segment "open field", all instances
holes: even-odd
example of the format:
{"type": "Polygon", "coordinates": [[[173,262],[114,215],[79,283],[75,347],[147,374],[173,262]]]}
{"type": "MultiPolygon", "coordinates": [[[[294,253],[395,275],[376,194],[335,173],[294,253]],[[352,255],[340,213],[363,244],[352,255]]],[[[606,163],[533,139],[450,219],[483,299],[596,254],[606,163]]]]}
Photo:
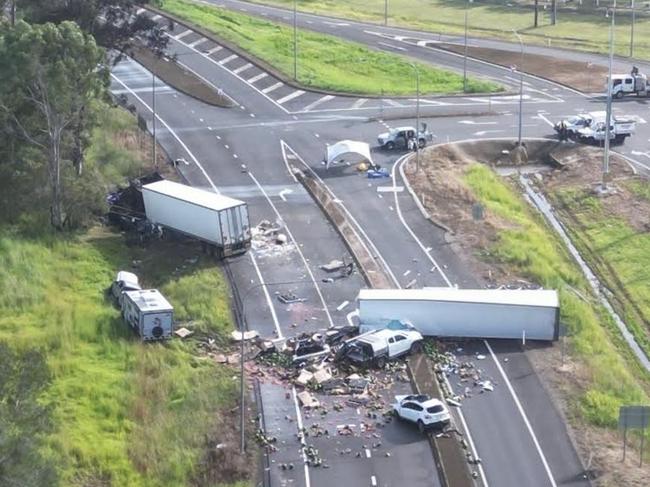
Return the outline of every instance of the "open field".
{"type": "Polygon", "coordinates": [[[621,472],[616,434],[619,405],[648,403],[650,378],[633,358],[605,310],[591,297],[590,288],[562,244],[541,218],[519,194],[514,182],[496,175],[489,166],[475,163],[465,152],[449,148],[428,156],[423,167],[425,176],[412,183],[417,194],[426,193],[426,207],[435,218],[450,226],[456,233],[457,241],[468,242],[459,252],[476,265],[476,272],[497,284],[516,282],[520,279],[560,290],[561,318],[571,331],[567,343],[570,357],[566,366],[560,366],[558,346],[540,351],[535,360],[543,364],[545,381],[553,386],[553,392],[573,427],[573,433],[584,454],[594,453],[594,464],[598,470],[607,472],[604,482],[614,486],[616,478],[625,478],[624,485],[642,485],[637,483],[645,471],[638,469],[625,473],[621,472]],[[477,223],[472,217],[472,205],[479,201],[485,209],[485,218],[477,223]]]}
{"type": "MultiPolygon", "coordinates": [[[[297,81],[307,87],[341,92],[380,95],[404,95],[416,93],[413,70],[407,58],[371,50],[360,45],[340,40],[335,37],[298,30],[298,41],[297,81]]],[[[277,69],[289,79],[293,79],[293,32],[291,28],[253,17],[185,0],[164,0],[162,9],[208,30],[220,37],[235,44],[277,69]]],[[[450,93],[463,92],[463,76],[417,63],[420,74],[420,89],[422,93],[450,93]]],[[[469,78],[468,92],[495,92],[501,89],[493,83],[469,78]]]]}
{"type": "MultiPolygon", "coordinates": [[[[156,242],[146,249],[126,247],[123,236],[98,225],[78,234],[50,234],[47,224],[35,229],[26,218],[22,226],[0,223],[0,344],[8,345],[20,359],[36,353],[43,355],[45,364],[32,374],[44,377],[37,401],[45,407],[42,423],[52,426],[39,428],[32,419],[13,424],[18,439],[23,433],[32,445],[38,445],[38,458],[19,454],[10,471],[0,471],[0,482],[16,472],[52,468],[56,476],[29,482],[23,472],[20,483],[8,485],[123,486],[248,485],[236,482],[245,477],[247,459],[236,453],[237,422],[230,411],[236,401],[237,384],[232,381],[232,369],[215,363],[201,352],[196,339],[144,344],[126,327],[106,291],[118,269],[134,269],[145,286],[159,287],[176,308],[177,325],[191,327],[199,337],[212,337],[221,344],[232,327],[228,284],[212,260],[200,255],[199,247],[167,242],[156,242]],[[215,454],[209,452],[218,443],[229,445],[215,454]]],[[[121,110],[107,108],[103,127],[93,134],[93,145],[88,154],[88,164],[110,164],[111,181],[119,182],[123,176],[142,171],[149,154],[133,116],[121,110]]],[[[0,394],[13,394],[0,384],[0,394]]],[[[0,396],[0,422],[4,411],[0,396]]]]}
{"type": "MultiPolygon", "coordinates": [[[[598,52],[608,52],[608,30],[611,20],[605,17],[605,8],[610,2],[601,1],[601,8],[596,12],[592,2],[584,2],[584,8],[579,10],[575,8],[561,8],[562,3],[558,3],[558,21],[555,27],[551,25],[551,2],[540,1],[538,28],[533,28],[533,2],[485,2],[468,3],[462,0],[389,0],[388,25],[410,27],[436,33],[464,34],[464,10],[468,6],[468,27],[470,36],[498,38],[517,42],[511,31],[518,30],[527,44],[549,45],[549,39],[552,46],[598,52]]],[[[313,1],[298,1],[298,10],[355,20],[384,23],[385,0],[335,0],[313,1]]],[[[635,25],[635,56],[650,60],[650,17],[645,9],[645,14],[638,13],[635,25]]],[[[615,50],[618,55],[629,56],[631,13],[622,9],[617,13],[615,36],[615,50]]],[[[293,8],[293,0],[254,0],[254,2],[293,8]]]]}

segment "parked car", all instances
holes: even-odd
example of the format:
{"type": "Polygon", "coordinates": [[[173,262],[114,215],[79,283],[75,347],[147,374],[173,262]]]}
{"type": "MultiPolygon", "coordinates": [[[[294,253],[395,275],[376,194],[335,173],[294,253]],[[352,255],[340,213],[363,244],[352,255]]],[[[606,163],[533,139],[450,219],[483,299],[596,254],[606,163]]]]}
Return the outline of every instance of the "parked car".
{"type": "Polygon", "coordinates": [[[444,426],[450,423],[450,415],[448,409],[440,400],[424,395],[397,395],[393,407],[394,411],[399,418],[415,423],[420,431],[423,432],[428,428],[436,426],[444,426]]]}
{"type": "Polygon", "coordinates": [[[347,341],[336,356],[361,365],[373,365],[382,369],[388,361],[410,353],[416,353],[421,352],[423,337],[418,331],[411,329],[390,329],[387,328],[368,332],[347,341]]]}
{"type": "Polygon", "coordinates": [[[111,293],[120,308],[122,307],[123,293],[127,291],[141,290],[138,277],[133,273],[126,271],[119,271],[111,287],[111,293]]]}
{"type": "MultiPolygon", "coordinates": [[[[378,142],[380,147],[387,150],[400,149],[408,149],[408,140],[416,140],[416,131],[415,127],[409,126],[404,126],[391,129],[387,132],[378,135],[378,142]]],[[[420,149],[424,148],[427,144],[433,140],[433,134],[427,130],[427,125],[422,122],[422,130],[417,133],[417,143],[420,149]]]]}

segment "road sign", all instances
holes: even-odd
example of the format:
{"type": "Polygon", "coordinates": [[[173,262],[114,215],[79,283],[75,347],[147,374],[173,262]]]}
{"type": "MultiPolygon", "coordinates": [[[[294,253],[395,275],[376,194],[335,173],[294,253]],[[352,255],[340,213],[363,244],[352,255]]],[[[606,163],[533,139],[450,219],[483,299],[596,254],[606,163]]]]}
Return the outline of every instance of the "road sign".
{"type": "Polygon", "coordinates": [[[621,406],[619,410],[619,428],[624,429],[623,444],[623,461],[625,460],[627,431],[629,429],[641,429],[640,458],[640,466],[642,466],[645,431],[650,423],[650,406],[621,406]]]}

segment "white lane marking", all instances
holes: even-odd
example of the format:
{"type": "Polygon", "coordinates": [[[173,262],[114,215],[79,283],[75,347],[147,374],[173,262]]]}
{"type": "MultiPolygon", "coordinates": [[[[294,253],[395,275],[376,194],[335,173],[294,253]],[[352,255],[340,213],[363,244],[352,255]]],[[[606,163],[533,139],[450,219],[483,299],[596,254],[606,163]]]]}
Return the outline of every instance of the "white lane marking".
{"type": "Polygon", "coordinates": [[[338,27],[338,26],[345,27],[343,26],[348,26],[351,24],[344,22],[338,22],[326,21],[322,21],[322,23],[328,25],[338,27]]]}
{"type": "Polygon", "coordinates": [[[495,125],[499,122],[494,121],[490,122],[478,122],[471,120],[463,120],[458,122],[459,124],[474,125],[495,125]]]}
{"type": "Polygon", "coordinates": [[[365,104],[368,100],[369,99],[361,98],[357,100],[356,100],[351,107],[352,109],[356,109],[361,108],[361,106],[365,104]]]}
{"type": "Polygon", "coordinates": [[[262,93],[267,94],[283,86],[283,84],[282,82],[278,82],[268,87],[261,90],[262,93]]]}
{"type": "Polygon", "coordinates": [[[382,42],[378,42],[379,45],[382,46],[397,50],[402,51],[407,51],[407,49],[403,47],[393,45],[388,43],[382,42]]]}
{"type": "Polygon", "coordinates": [[[303,111],[308,111],[334,98],[336,98],[332,95],[325,95],[304,108],[303,107],[303,111]]]}
{"type": "Polygon", "coordinates": [[[376,191],[378,192],[376,193],[397,192],[403,192],[404,188],[404,186],[377,186],[376,191]]]}
{"type": "Polygon", "coordinates": [[[283,104],[304,94],[306,92],[302,90],[297,90],[276,101],[279,104],[283,104]]]}
{"type": "Polygon", "coordinates": [[[391,99],[384,99],[383,101],[388,104],[395,107],[402,107],[405,106],[391,99]]]}
{"type": "Polygon", "coordinates": [[[292,242],[293,242],[296,249],[302,260],[306,270],[309,275],[323,306],[323,310],[327,317],[330,326],[334,325],[332,318],[323,295],[310,267],[301,249],[288,226],[275,205],[269,196],[252,173],[249,170],[248,175],[254,182],[274,211],[278,219],[284,223],[284,229],[292,242]]]}
{"type": "MultiPolygon", "coordinates": [[[[519,78],[515,78],[507,75],[503,75],[505,76],[503,77],[511,81],[518,83],[520,82],[519,78]]],[[[523,81],[523,84],[527,86],[531,86],[531,84],[525,81],[523,81]]]]}
{"type": "Polygon", "coordinates": [[[254,66],[252,65],[254,64],[248,63],[234,70],[233,69],[233,73],[238,74],[254,66]]]}
{"type": "Polygon", "coordinates": [[[247,80],[246,81],[251,84],[264,78],[268,76],[269,75],[265,72],[263,72],[247,80]]]}
{"type": "MultiPolygon", "coordinates": [[[[433,257],[425,250],[426,248],[410,227],[406,222],[402,214],[400,206],[397,192],[394,192],[394,198],[398,216],[403,225],[414,240],[429,260],[438,271],[445,282],[449,287],[453,287],[451,282],[433,257]]],[[[410,155],[410,153],[400,158],[393,166],[392,171],[393,187],[396,188],[397,186],[395,178],[396,174],[395,173],[397,167],[400,166],[400,174],[404,180],[406,178],[402,171],[403,165],[410,155]]]]}
{"type": "Polygon", "coordinates": [[[193,32],[192,30],[188,29],[183,32],[175,36],[171,36],[176,40],[179,40],[187,36],[193,32]]]}
{"type": "MultiPolygon", "coordinates": [[[[452,105],[452,103],[444,102],[436,100],[426,99],[421,98],[418,102],[422,103],[435,106],[447,106],[452,105]]],[[[418,99],[409,99],[409,101],[417,103],[418,99]]]]}
{"type": "Polygon", "coordinates": [[[372,475],[371,478],[371,486],[373,487],[377,487],[377,480],[375,475],[372,475]]]}
{"type": "Polygon", "coordinates": [[[285,197],[286,194],[290,194],[294,192],[293,191],[292,189],[284,189],[280,191],[279,190],[278,196],[285,202],[287,201],[285,197]]]}
{"type": "Polygon", "coordinates": [[[208,41],[208,39],[206,38],[202,38],[188,45],[191,47],[196,47],[208,41]]]}
{"type": "Polygon", "coordinates": [[[214,47],[207,51],[206,52],[205,54],[209,56],[223,49],[223,47],[218,45],[214,47]]]}
{"type": "Polygon", "coordinates": [[[505,372],[487,340],[483,340],[501,375],[506,383],[508,389],[522,417],[530,435],[534,443],[536,449],[541,459],[552,487],[557,487],[557,486],[547,461],[525,412],[505,372]]]}
{"type": "Polygon", "coordinates": [[[554,124],[545,116],[541,113],[538,113],[538,117],[550,126],[553,127],[554,127],[554,124]]]}
{"type": "MultiPolygon", "coordinates": [[[[292,386],[292,395],[296,412],[298,430],[300,435],[302,435],[303,425],[300,408],[298,402],[295,386],[292,386]]],[[[309,473],[308,462],[305,450],[302,447],[304,440],[301,436],[301,449],[303,460],[305,479],[305,487],[310,487],[310,478],[309,473]]]]}
{"type": "MultiPolygon", "coordinates": [[[[276,332],[278,338],[283,338],[282,332],[277,315],[266,284],[260,271],[259,267],[255,258],[254,257],[252,252],[248,252],[260,282],[260,286],[264,293],[268,306],[270,310],[276,332]]],[[[207,179],[211,182],[209,178],[207,179]]]]}
{"type": "Polygon", "coordinates": [[[347,301],[342,302],[336,309],[338,310],[336,311],[342,311],[345,307],[349,305],[349,301],[345,300],[347,301]]]}
{"type": "Polygon", "coordinates": [[[353,320],[353,317],[357,317],[358,319],[359,314],[359,310],[358,308],[350,312],[346,315],[346,319],[349,325],[351,326],[355,326],[355,324],[353,320]]]}
{"type": "MultiPolygon", "coordinates": [[[[155,118],[159,120],[178,142],[190,157],[210,183],[213,190],[217,193],[220,191],[217,188],[212,182],[204,168],[187,146],[170,126],[156,113],[155,118]]],[[[138,100],[149,112],[153,113],[152,108],[137,94],[120,79],[111,72],[111,77],[112,77],[138,100]]]]}
{"type": "Polygon", "coordinates": [[[224,65],[229,62],[239,57],[239,56],[235,54],[232,54],[218,61],[219,64],[224,65]]]}
{"type": "Polygon", "coordinates": [[[366,447],[365,452],[366,458],[371,458],[371,451],[367,448],[366,447]]]}
{"type": "Polygon", "coordinates": [[[369,255],[376,255],[389,274],[394,284],[399,287],[399,282],[389,265],[365,231],[343,203],[326,183],[322,179],[303,159],[299,154],[288,145],[285,141],[281,139],[282,151],[287,169],[295,181],[298,182],[296,177],[292,172],[286,155],[285,148],[292,152],[305,168],[320,182],[330,195],[334,202],[338,203],[354,225],[353,230],[357,231],[364,237],[359,239],[364,248],[369,255]]]}

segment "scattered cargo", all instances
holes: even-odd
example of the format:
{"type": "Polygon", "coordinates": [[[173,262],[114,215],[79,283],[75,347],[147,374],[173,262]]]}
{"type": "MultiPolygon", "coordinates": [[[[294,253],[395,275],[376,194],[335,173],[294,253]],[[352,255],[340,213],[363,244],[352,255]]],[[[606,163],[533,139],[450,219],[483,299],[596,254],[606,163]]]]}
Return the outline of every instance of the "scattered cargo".
{"type": "Polygon", "coordinates": [[[245,252],[251,245],[251,233],[247,206],[245,202],[211,192],[166,180],[163,180],[142,186],[146,218],[153,223],[198,239],[210,245],[219,257],[225,257],[245,252]]]}
{"type": "Polygon", "coordinates": [[[164,297],[160,292],[154,289],[138,290],[124,292],[123,296],[122,313],[125,320],[138,334],[142,340],[147,341],[166,339],[172,338],[173,330],[173,307],[164,297]]]}
{"type": "Polygon", "coordinates": [[[559,298],[556,290],[492,290],[488,289],[466,290],[451,288],[424,288],[420,289],[364,289],[359,292],[358,301],[360,325],[362,330],[385,328],[389,323],[398,320],[407,321],[424,336],[445,337],[490,338],[547,340],[557,340],[559,335],[559,298]]]}

